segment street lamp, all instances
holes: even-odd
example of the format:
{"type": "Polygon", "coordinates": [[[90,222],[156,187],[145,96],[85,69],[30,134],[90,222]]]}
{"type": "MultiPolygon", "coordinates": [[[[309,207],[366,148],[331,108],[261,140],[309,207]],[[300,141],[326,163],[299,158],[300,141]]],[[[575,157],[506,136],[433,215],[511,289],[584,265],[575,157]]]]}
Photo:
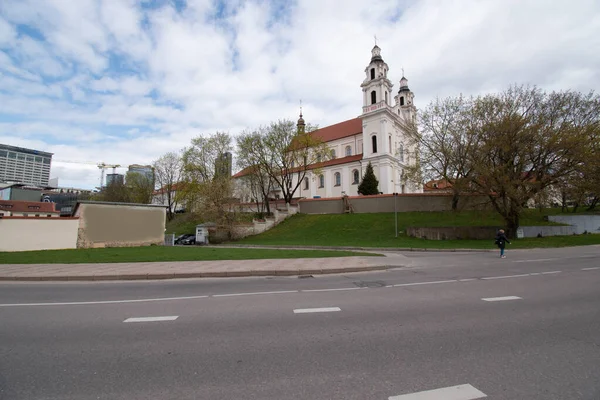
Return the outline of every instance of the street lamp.
{"type": "Polygon", "coordinates": [[[394,192],[393,194],[394,198],[395,219],[395,236],[397,239],[398,235],[398,230],[397,211],[397,201],[398,193],[394,192]]]}

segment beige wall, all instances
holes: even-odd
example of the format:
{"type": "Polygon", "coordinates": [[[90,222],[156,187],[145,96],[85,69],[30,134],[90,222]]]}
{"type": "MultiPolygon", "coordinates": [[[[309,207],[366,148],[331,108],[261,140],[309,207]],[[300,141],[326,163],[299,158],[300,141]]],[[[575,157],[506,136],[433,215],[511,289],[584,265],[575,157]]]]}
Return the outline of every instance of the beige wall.
{"type": "MultiPolygon", "coordinates": [[[[452,196],[444,195],[410,194],[398,195],[396,202],[397,212],[425,211],[444,211],[451,210],[451,204],[452,196]]],[[[350,197],[350,202],[353,207],[355,213],[371,213],[394,212],[394,196],[390,195],[380,195],[376,196],[366,196],[350,197]]],[[[343,201],[341,198],[332,198],[330,199],[307,199],[299,201],[300,212],[307,214],[335,214],[344,212],[343,201]]],[[[459,202],[459,209],[476,209],[487,208],[489,203],[486,196],[462,196],[459,202]]]]}
{"type": "Polygon", "coordinates": [[[5,217],[0,219],[0,251],[17,251],[38,250],[61,249],[72,249],[76,248],[78,228],[79,221],[75,218],[65,218],[5,217]]]}
{"type": "Polygon", "coordinates": [[[79,235],[77,243],[78,247],[119,247],[138,246],[156,244],[160,246],[164,241],[166,209],[162,207],[152,207],[140,205],[114,204],[80,203],[76,215],[80,217],[79,235]]]}

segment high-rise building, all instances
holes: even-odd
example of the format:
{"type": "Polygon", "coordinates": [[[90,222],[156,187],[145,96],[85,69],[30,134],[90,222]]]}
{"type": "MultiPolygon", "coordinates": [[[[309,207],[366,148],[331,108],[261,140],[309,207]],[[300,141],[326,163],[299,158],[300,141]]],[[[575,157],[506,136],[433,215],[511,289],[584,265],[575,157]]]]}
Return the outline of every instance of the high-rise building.
{"type": "Polygon", "coordinates": [[[0,144],[0,182],[4,182],[19,183],[27,185],[40,186],[47,186],[49,181],[52,153],[30,149],[0,144]]]}
{"type": "Polygon", "coordinates": [[[147,165],[131,164],[133,165],[129,165],[129,167],[128,172],[133,173],[138,173],[142,175],[152,182],[154,182],[155,177],[154,176],[154,169],[151,165],[147,165]]]}
{"type": "Polygon", "coordinates": [[[113,174],[107,174],[106,177],[106,186],[108,186],[114,183],[117,184],[124,184],[124,175],[115,173],[113,174]]]}

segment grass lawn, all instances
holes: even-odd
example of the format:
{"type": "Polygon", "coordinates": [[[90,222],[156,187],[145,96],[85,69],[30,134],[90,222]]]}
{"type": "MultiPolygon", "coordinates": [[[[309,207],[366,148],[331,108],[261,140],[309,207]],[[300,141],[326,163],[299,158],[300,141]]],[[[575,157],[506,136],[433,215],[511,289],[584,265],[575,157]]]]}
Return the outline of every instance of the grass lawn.
{"type": "Polygon", "coordinates": [[[129,262],[176,261],[238,260],[263,259],[312,258],[359,256],[379,256],[375,254],[359,252],[343,251],[309,250],[295,250],[222,248],[200,247],[193,246],[185,247],[176,246],[176,247],[151,246],[147,247],[121,248],[89,249],[55,250],[15,252],[0,252],[0,264],[32,264],[63,263],[106,263],[129,262]]]}
{"type": "MultiPolygon", "coordinates": [[[[291,217],[272,229],[262,234],[246,238],[237,242],[241,244],[339,246],[412,248],[428,248],[449,249],[454,248],[491,249],[495,248],[492,237],[488,240],[451,240],[439,241],[414,238],[401,234],[396,238],[394,234],[394,213],[376,213],[372,214],[354,214],[312,215],[298,214],[291,217]]],[[[490,226],[503,227],[503,221],[496,212],[464,211],[459,213],[445,212],[420,212],[398,213],[398,231],[405,231],[408,226],[430,227],[435,226],[490,226]]],[[[595,244],[600,244],[600,235],[588,235],[515,239],[510,248],[556,247],[595,244]]],[[[527,209],[521,220],[521,225],[561,225],[543,220],[543,215],[560,214],[554,210],[545,210],[541,213],[537,210],[527,209]]]]}

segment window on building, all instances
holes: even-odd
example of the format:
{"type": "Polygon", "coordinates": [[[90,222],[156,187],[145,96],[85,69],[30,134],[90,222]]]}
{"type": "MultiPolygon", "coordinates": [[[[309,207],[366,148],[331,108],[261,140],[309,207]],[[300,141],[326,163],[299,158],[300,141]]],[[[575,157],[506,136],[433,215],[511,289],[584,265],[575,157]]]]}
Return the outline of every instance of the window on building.
{"type": "Polygon", "coordinates": [[[375,79],[375,69],[373,68],[371,68],[370,73],[371,79],[375,79]]]}
{"type": "Polygon", "coordinates": [[[400,98],[400,104],[402,107],[405,103],[404,98],[402,95],[400,98]]]}
{"type": "Polygon", "coordinates": [[[336,153],[335,149],[331,149],[330,151],[330,155],[331,159],[335,159],[336,157],[336,153]]]}
{"type": "Polygon", "coordinates": [[[372,91],[371,94],[371,104],[375,104],[376,102],[376,91],[372,91]]]}
{"type": "Polygon", "coordinates": [[[355,169],[355,170],[352,171],[352,178],[353,176],[352,184],[358,184],[359,182],[359,171],[355,169]]]}
{"type": "Polygon", "coordinates": [[[323,188],[324,186],[324,175],[319,175],[319,188],[323,188]]]}
{"type": "Polygon", "coordinates": [[[388,102],[388,93],[386,90],[385,95],[385,101],[387,105],[388,102]]]}
{"type": "Polygon", "coordinates": [[[295,167],[295,163],[293,159],[291,162],[291,168],[294,168],[295,167]]]}
{"type": "Polygon", "coordinates": [[[371,139],[372,141],[372,153],[377,153],[377,138],[374,134],[371,139]]]}
{"type": "Polygon", "coordinates": [[[337,171],[334,175],[335,182],[335,186],[340,186],[341,184],[341,174],[338,172],[337,171]]]}
{"type": "Polygon", "coordinates": [[[0,150],[0,157],[7,157],[7,153],[9,153],[5,150],[0,150]]]}
{"type": "Polygon", "coordinates": [[[304,180],[304,190],[308,190],[309,188],[309,181],[308,177],[305,177],[304,180]]]}
{"type": "Polygon", "coordinates": [[[44,158],[43,161],[44,164],[49,164],[51,163],[51,159],[49,158],[44,158]]]}
{"type": "Polygon", "coordinates": [[[391,136],[388,137],[389,147],[389,153],[392,153],[392,140],[391,136]]]}
{"type": "Polygon", "coordinates": [[[351,146],[346,146],[345,149],[345,155],[347,156],[351,156],[352,154],[352,150],[351,146]]]}
{"type": "Polygon", "coordinates": [[[317,154],[317,161],[318,163],[322,162],[322,158],[321,154],[317,154]]]}

